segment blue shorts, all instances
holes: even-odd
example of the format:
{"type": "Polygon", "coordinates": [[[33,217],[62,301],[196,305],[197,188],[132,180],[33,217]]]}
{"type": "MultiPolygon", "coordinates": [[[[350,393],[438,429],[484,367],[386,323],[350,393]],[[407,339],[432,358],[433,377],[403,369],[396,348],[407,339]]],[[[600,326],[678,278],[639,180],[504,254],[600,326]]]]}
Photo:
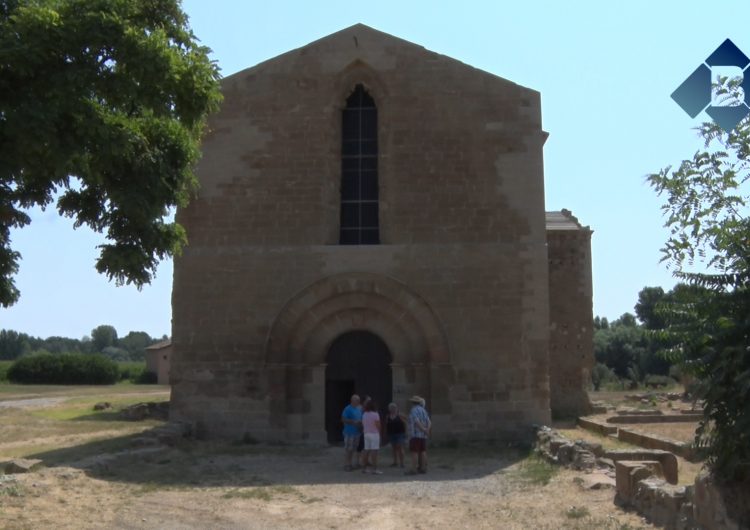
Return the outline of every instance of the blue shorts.
{"type": "Polygon", "coordinates": [[[391,445],[395,446],[400,445],[404,445],[406,441],[406,435],[403,433],[399,434],[390,434],[389,437],[389,441],[391,445]]]}

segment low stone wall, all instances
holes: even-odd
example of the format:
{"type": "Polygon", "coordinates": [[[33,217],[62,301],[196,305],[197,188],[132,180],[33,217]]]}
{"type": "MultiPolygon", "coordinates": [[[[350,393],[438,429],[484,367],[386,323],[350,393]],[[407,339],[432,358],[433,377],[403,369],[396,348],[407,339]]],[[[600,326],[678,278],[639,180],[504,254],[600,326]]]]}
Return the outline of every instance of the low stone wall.
{"type": "Polygon", "coordinates": [[[579,417],[577,420],[577,424],[581,427],[591,431],[605,436],[611,434],[617,434],[618,430],[616,426],[611,425],[590,419],[589,418],[579,417]]]}
{"type": "Polygon", "coordinates": [[[607,419],[608,423],[642,424],[645,423],[668,423],[697,422],[704,418],[702,414],[696,414],[682,413],[680,414],[652,414],[648,415],[628,414],[614,416],[607,419]]]}
{"type": "Polygon", "coordinates": [[[626,507],[632,507],[654,524],[676,530],[741,530],[750,528],[750,508],[747,503],[750,492],[734,492],[730,494],[733,510],[729,510],[726,502],[728,495],[720,489],[712,477],[704,471],[696,479],[694,485],[684,486],[669,484],[659,476],[663,473],[655,461],[622,461],[616,465],[616,485],[617,491],[615,502],[626,507]]]}
{"type": "MultiPolygon", "coordinates": [[[[587,478],[598,474],[607,480],[614,475],[616,490],[615,503],[624,507],[631,507],[655,524],[671,530],[750,530],[750,491],[724,492],[707,473],[703,472],[696,479],[694,485],[678,485],[677,460],[672,452],[661,450],[617,450],[605,451],[600,444],[580,440],[572,441],[547,427],[541,427],[537,432],[537,450],[549,461],[589,473],[598,468],[601,473],[586,474],[587,478]]],[[[596,425],[601,425],[590,420],[583,420],[596,425]]]]}
{"type": "Polygon", "coordinates": [[[633,462],[638,463],[652,461],[658,462],[660,466],[660,470],[657,474],[665,479],[669,483],[674,484],[678,484],[678,464],[676,456],[671,452],[660,450],[612,450],[604,452],[604,457],[616,462],[633,462]]]}
{"type": "Polygon", "coordinates": [[[696,461],[697,457],[695,452],[690,444],[676,441],[655,435],[636,432],[621,428],[617,432],[618,439],[624,442],[640,446],[649,449],[656,449],[670,452],[680,456],[690,461],[696,461]]]}
{"type": "Polygon", "coordinates": [[[536,448],[538,452],[550,462],[580,470],[592,470],[598,466],[597,458],[603,456],[604,452],[600,444],[594,444],[580,440],[573,442],[548,427],[542,427],[538,430],[536,448]]]}

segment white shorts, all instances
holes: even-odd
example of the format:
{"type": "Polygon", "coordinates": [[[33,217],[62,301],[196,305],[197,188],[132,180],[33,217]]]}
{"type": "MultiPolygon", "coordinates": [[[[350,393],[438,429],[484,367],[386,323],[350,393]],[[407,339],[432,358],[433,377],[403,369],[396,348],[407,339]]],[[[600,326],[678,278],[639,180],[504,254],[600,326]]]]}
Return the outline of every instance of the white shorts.
{"type": "Polygon", "coordinates": [[[379,433],[364,433],[364,450],[379,450],[380,437],[379,433]]]}

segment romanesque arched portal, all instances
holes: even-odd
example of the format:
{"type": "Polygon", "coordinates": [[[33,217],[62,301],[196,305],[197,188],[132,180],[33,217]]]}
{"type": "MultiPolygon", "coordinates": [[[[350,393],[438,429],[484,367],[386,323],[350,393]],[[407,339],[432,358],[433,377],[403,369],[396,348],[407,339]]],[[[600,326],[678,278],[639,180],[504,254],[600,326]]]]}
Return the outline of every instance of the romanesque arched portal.
{"type": "Polygon", "coordinates": [[[291,439],[326,439],[326,370],[332,346],[338,338],[352,332],[366,332],[377,337],[386,347],[391,359],[392,398],[403,405],[410,394],[418,393],[429,397],[434,392],[446,392],[444,376],[435,381],[432,372],[449,364],[448,344],[438,320],[425,301],[401,282],[386,276],[368,273],[346,273],[325,278],[305,288],[287,302],[272,325],[266,345],[266,367],[271,376],[270,397],[275,427],[285,429],[291,439]]]}

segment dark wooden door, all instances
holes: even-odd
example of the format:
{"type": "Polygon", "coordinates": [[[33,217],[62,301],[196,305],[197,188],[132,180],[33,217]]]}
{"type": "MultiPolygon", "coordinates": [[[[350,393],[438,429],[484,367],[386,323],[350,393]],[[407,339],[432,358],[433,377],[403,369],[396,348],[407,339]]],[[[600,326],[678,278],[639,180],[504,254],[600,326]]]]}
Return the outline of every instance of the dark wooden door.
{"type": "Polygon", "coordinates": [[[329,442],[342,441],[341,413],[354,392],[364,398],[367,394],[374,399],[383,417],[392,398],[392,377],[390,364],[392,359],[386,344],[377,336],[367,331],[352,331],[339,336],[332,344],[327,355],[325,424],[329,442]]]}

